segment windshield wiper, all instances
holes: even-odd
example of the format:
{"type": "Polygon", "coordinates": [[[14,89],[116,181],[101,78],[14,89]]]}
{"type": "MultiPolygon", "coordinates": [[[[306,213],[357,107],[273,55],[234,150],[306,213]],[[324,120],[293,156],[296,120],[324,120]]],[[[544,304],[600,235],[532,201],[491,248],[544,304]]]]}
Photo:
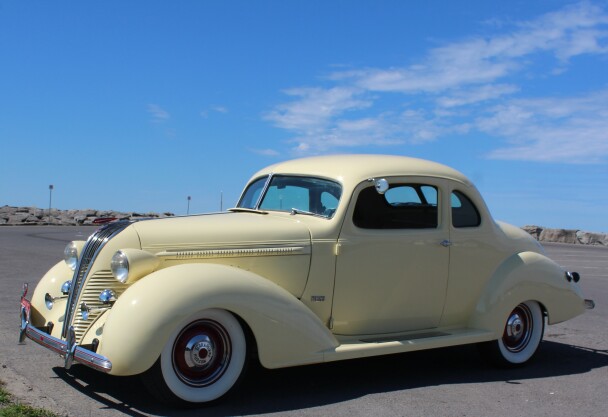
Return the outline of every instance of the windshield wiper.
{"type": "Polygon", "coordinates": [[[325,216],[315,213],[308,211],[303,210],[295,208],[292,208],[291,211],[291,215],[295,215],[298,214],[314,216],[319,217],[325,217],[325,216]]]}
{"type": "Polygon", "coordinates": [[[260,214],[269,214],[267,213],[269,212],[260,210],[254,209],[238,207],[234,207],[236,208],[229,208],[228,211],[233,212],[244,212],[260,214]]]}

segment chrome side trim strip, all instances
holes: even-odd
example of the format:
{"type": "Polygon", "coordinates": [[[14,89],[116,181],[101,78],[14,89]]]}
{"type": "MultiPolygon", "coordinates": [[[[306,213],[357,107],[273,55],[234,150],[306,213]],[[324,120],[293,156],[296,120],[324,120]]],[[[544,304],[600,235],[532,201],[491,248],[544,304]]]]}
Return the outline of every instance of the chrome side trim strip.
{"type": "Polygon", "coordinates": [[[259,256],[303,255],[310,254],[311,250],[310,246],[280,246],[276,247],[235,248],[217,249],[203,249],[181,250],[160,252],[156,256],[179,260],[188,259],[226,258],[236,257],[259,256]]]}

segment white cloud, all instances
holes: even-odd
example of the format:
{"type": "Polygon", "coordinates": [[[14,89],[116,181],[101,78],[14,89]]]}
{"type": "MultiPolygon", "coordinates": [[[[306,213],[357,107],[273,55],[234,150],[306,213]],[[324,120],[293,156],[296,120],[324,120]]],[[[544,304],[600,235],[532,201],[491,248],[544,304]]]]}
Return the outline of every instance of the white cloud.
{"type": "Polygon", "coordinates": [[[519,99],[491,109],[491,115],[477,120],[476,127],[483,132],[506,138],[510,146],[498,149],[490,153],[490,158],[541,161],[561,161],[571,163],[597,163],[603,161],[608,155],[608,88],[602,91],[584,96],[572,98],[519,99]]]}
{"type": "Polygon", "coordinates": [[[301,88],[286,90],[285,94],[297,98],[294,101],[281,105],[266,115],[266,119],[272,121],[279,127],[291,130],[306,132],[314,131],[326,128],[332,119],[346,112],[370,107],[372,103],[367,100],[360,98],[362,91],[353,88],[335,87],[330,89],[314,88],[301,88]]]}
{"type": "Polygon", "coordinates": [[[224,114],[228,113],[228,108],[224,106],[218,105],[217,106],[213,106],[200,112],[200,116],[206,119],[207,118],[209,117],[209,113],[212,112],[224,114]]]}
{"type": "Polygon", "coordinates": [[[457,90],[446,96],[439,97],[436,102],[443,107],[453,107],[467,105],[498,98],[504,95],[509,95],[517,92],[521,89],[515,85],[497,84],[496,85],[489,84],[474,88],[462,90],[457,90]]]}
{"type": "Polygon", "coordinates": [[[293,134],[292,141],[294,153],[316,153],[332,151],[340,148],[373,145],[380,146],[430,141],[448,135],[462,134],[476,131],[506,141],[506,145],[489,154],[493,158],[556,161],[569,154],[569,161],[576,162],[584,159],[605,160],[608,156],[605,117],[600,101],[608,99],[605,92],[571,98],[525,98],[527,93],[522,78],[543,79],[567,72],[572,59],[580,55],[608,54],[608,15],[601,7],[584,1],[541,16],[533,20],[494,26],[501,32],[492,36],[472,37],[433,48],[419,60],[403,67],[351,69],[332,73],[327,80],[329,87],[294,88],[284,91],[291,98],[265,115],[266,119],[293,134]]]}
{"type": "Polygon", "coordinates": [[[170,114],[159,106],[155,104],[148,104],[147,108],[148,112],[152,115],[152,121],[156,123],[164,122],[170,119],[170,114]]]}
{"type": "Polygon", "coordinates": [[[601,44],[608,39],[608,30],[599,27],[608,23],[608,17],[599,7],[585,3],[581,3],[543,16],[533,21],[523,23],[510,33],[483,38],[472,38],[431,49],[423,60],[406,68],[370,69],[333,74],[333,80],[352,78],[355,84],[364,89],[372,91],[411,93],[430,92],[438,92],[470,85],[477,85],[494,82],[499,79],[509,76],[525,67],[526,63],[523,58],[536,53],[549,52],[563,62],[577,55],[607,53],[608,47],[601,44]]]}
{"type": "Polygon", "coordinates": [[[273,157],[278,156],[281,154],[279,152],[273,149],[250,149],[250,151],[254,153],[259,155],[264,156],[273,157]]]}

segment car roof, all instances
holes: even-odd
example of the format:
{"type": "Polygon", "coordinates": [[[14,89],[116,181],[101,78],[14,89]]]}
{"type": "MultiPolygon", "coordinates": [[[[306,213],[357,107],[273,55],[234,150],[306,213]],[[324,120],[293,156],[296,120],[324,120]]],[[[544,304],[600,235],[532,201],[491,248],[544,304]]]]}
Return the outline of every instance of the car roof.
{"type": "Polygon", "coordinates": [[[388,155],[377,155],[352,154],[348,155],[332,155],[301,158],[277,163],[269,166],[257,172],[252,178],[255,178],[272,173],[277,174],[292,174],[316,176],[334,179],[341,183],[355,185],[367,179],[395,176],[427,176],[452,179],[468,185],[472,185],[468,178],[460,172],[442,164],[426,160],[402,156],[388,155]]]}

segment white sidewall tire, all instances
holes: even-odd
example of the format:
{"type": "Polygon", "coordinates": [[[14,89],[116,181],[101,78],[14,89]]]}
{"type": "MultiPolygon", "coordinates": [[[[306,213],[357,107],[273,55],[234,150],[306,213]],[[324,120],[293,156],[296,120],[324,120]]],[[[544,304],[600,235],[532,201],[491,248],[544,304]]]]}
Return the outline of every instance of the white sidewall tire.
{"type": "Polygon", "coordinates": [[[514,352],[508,349],[503,340],[503,338],[498,339],[498,350],[506,362],[516,365],[526,363],[535,353],[539,346],[543,336],[544,330],[544,316],[538,303],[534,301],[527,301],[522,304],[528,307],[530,311],[532,324],[532,330],[529,341],[523,349],[518,352],[514,352]]]}
{"type": "Polygon", "coordinates": [[[247,352],[245,335],[241,326],[236,318],[230,313],[224,310],[214,309],[202,311],[187,318],[180,323],[172,333],[164,346],[160,359],[160,364],[163,380],[171,392],[180,399],[193,403],[203,403],[213,401],[225,395],[239,379],[245,364],[247,352]],[[202,387],[194,387],[183,382],[177,375],[173,366],[173,347],[176,339],[183,329],[191,323],[202,319],[212,320],[218,323],[226,330],[231,342],[231,352],[230,361],[222,376],[210,385],[202,387]]]}

